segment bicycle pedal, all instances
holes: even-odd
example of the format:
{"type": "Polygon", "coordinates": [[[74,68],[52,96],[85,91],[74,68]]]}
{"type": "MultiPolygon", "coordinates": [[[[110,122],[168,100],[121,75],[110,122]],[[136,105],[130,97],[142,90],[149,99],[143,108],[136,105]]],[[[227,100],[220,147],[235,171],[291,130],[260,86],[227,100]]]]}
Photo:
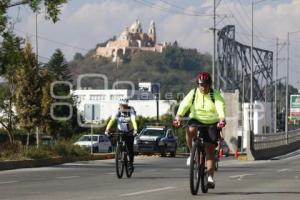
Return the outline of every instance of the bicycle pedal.
{"type": "Polygon", "coordinates": [[[208,182],[207,185],[208,188],[210,189],[214,189],[215,188],[215,184],[213,183],[208,182]]]}

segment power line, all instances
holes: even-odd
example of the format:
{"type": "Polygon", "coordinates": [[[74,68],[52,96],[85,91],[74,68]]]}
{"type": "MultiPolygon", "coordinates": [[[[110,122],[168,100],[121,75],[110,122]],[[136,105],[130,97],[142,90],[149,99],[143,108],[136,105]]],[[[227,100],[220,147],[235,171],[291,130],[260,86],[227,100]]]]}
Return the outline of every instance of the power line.
{"type": "MultiPolygon", "coordinates": [[[[43,37],[39,35],[38,38],[39,38],[46,41],[58,44],[72,48],[86,51],[88,52],[90,50],[86,49],[72,45],[62,42],[57,41],[44,37],[43,37]]],[[[35,37],[37,35],[32,33],[31,33],[17,29],[14,29],[15,31],[27,34],[35,37]]]]}
{"type": "MultiPolygon", "coordinates": [[[[242,4],[241,0],[238,0],[240,5],[241,5],[241,7],[244,12],[243,12],[249,20],[246,21],[250,22],[251,18],[249,14],[248,16],[248,13],[246,9],[245,8],[245,4],[242,4]]],[[[258,27],[254,25],[255,31],[259,33],[258,34],[262,36],[263,39],[263,35],[264,35],[258,27]]],[[[277,37],[273,35],[272,37],[275,38],[277,37]]]]}
{"type": "MultiPolygon", "coordinates": [[[[179,6],[175,4],[170,3],[164,0],[158,0],[162,2],[163,2],[163,3],[175,8],[181,11],[185,11],[185,8],[179,6]]],[[[198,15],[203,15],[203,13],[195,12],[194,13],[200,14],[198,15]]]]}
{"type": "Polygon", "coordinates": [[[201,17],[205,17],[214,16],[211,14],[203,14],[191,13],[184,11],[183,12],[181,11],[171,10],[168,8],[157,5],[156,5],[152,2],[150,2],[146,0],[133,0],[136,2],[151,8],[160,10],[166,12],[168,12],[174,14],[178,14],[188,16],[201,17]]]}

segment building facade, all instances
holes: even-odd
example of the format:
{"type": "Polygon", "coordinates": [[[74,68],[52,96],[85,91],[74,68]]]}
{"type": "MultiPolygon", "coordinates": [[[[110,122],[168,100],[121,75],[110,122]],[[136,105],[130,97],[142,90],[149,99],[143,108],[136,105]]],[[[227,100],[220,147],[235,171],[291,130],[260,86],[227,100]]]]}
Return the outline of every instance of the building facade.
{"type": "Polygon", "coordinates": [[[106,57],[110,58],[111,57],[114,62],[122,59],[124,55],[133,53],[139,51],[143,51],[162,52],[164,47],[168,46],[166,43],[162,44],[158,44],[157,41],[155,22],[151,21],[149,28],[148,33],[143,32],[142,26],[139,20],[137,20],[129,27],[125,27],[124,31],[120,35],[117,39],[113,41],[109,41],[105,47],[98,47],[96,50],[96,57],[106,57]]]}
{"type": "Polygon", "coordinates": [[[113,90],[75,90],[71,93],[77,98],[77,108],[79,113],[84,117],[85,121],[92,121],[90,120],[98,121],[107,119],[117,110],[118,106],[118,100],[121,98],[126,97],[130,99],[129,104],[134,107],[138,115],[145,117],[157,117],[157,102],[159,106],[159,115],[167,114],[170,110],[172,104],[176,103],[176,101],[156,100],[154,95],[151,92],[139,90],[134,91],[130,90],[122,89],[115,89],[113,90]]]}

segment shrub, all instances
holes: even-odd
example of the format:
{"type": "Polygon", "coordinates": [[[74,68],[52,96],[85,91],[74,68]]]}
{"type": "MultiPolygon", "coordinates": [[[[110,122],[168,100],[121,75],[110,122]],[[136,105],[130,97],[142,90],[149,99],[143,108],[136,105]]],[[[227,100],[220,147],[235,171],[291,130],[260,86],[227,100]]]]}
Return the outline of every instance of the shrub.
{"type": "Polygon", "coordinates": [[[22,152],[22,145],[19,143],[15,143],[11,144],[10,142],[6,142],[2,144],[0,144],[0,160],[18,160],[18,159],[23,157],[22,152]]]}
{"type": "Polygon", "coordinates": [[[64,157],[75,156],[86,156],[90,154],[85,150],[79,147],[68,141],[62,141],[54,145],[53,150],[53,151],[56,155],[64,157]]]}
{"type": "Polygon", "coordinates": [[[24,150],[25,155],[27,158],[36,159],[50,158],[52,155],[52,154],[48,147],[46,146],[42,146],[38,148],[36,147],[30,146],[32,147],[25,148],[25,152],[24,150]]]}

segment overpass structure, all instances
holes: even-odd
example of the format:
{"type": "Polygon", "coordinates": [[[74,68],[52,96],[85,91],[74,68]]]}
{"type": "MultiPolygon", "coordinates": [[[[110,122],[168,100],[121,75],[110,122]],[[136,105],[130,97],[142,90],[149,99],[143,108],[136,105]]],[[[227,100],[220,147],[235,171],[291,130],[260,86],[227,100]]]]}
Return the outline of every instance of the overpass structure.
{"type": "MultiPolygon", "coordinates": [[[[246,102],[250,102],[251,84],[251,47],[243,44],[235,40],[235,26],[231,25],[228,25],[218,31],[217,48],[217,70],[216,87],[225,92],[239,90],[239,100],[241,106],[246,102]]],[[[300,148],[300,130],[294,130],[287,133],[265,133],[253,134],[253,128],[247,131],[247,153],[248,159],[266,159],[278,156],[300,148]]],[[[274,94],[267,95],[266,90],[267,86],[273,83],[273,52],[271,51],[253,47],[253,66],[252,70],[253,80],[253,100],[255,101],[274,102],[274,94]]],[[[272,106],[272,113],[276,112],[274,106],[272,106]]]]}

